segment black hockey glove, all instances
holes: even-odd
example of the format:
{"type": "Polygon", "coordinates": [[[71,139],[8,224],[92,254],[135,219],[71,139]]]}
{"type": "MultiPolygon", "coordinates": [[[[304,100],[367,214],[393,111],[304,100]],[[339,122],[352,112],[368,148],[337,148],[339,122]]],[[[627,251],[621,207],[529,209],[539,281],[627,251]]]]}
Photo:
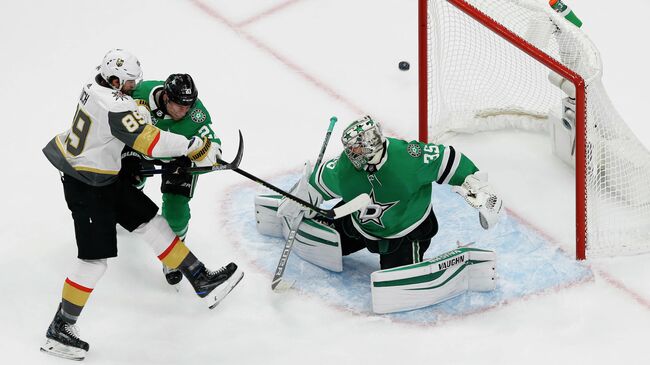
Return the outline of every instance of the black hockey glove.
{"type": "Polygon", "coordinates": [[[121,155],[121,169],[119,172],[119,176],[122,180],[127,182],[135,186],[140,185],[144,180],[144,178],[140,172],[144,167],[143,164],[143,159],[141,155],[137,152],[129,148],[125,147],[121,155]]]}
{"type": "Polygon", "coordinates": [[[193,180],[193,176],[187,172],[187,168],[192,167],[192,162],[186,155],[175,159],[166,164],[164,168],[169,173],[164,173],[162,176],[161,193],[171,193],[191,197],[192,186],[193,180]]]}

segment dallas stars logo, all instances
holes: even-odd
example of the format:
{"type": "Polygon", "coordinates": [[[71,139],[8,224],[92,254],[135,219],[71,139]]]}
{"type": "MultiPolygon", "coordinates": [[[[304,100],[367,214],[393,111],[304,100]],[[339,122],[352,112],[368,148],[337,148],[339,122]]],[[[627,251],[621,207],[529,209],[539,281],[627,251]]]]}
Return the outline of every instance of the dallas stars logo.
{"type": "Polygon", "coordinates": [[[407,146],[407,151],[412,157],[416,158],[420,156],[422,152],[422,150],[419,144],[412,143],[407,146]]]}
{"type": "Polygon", "coordinates": [[[370,193],[371,202],[359,215],[359,219],[361,224],[371,222],[381,227],[381,228],[385,228],[383,223],[382,218],[386,211],[387,211],[397,204],[399,201],[384,203],[380,202],[376,200],[374,189],[370,193]]]}
{"type": "Polygon", "coordinates": [[[202,110],[198,109],[193,109],[190,114],[191,120],[195,122],[196,123],[202,123],[206,120],[207,116],[206,115],[202,110]]]}

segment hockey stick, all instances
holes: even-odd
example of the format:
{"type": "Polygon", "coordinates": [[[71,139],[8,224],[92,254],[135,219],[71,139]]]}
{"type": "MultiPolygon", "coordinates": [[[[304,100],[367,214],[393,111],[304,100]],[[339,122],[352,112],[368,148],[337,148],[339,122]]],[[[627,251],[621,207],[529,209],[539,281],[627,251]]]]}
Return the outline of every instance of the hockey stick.
{"type": "Polygon", "coordinates": [[[259,178],[239,168],[232,168],[233,171],[272,190],[277,193],[306,207],[320,215],[326,217],[333,219],[337,219],[350,214],[367,206],[371,202],[369,195],[365,193],[361,194],[343,205],[333,209],[322,209],[275,186],[270,183],[259,178]]]}
{"type": "MultiPolygon", "coordinates": [[[[304,215],[304,211],[300,211],[297,217],[295,217],[289,226],[290,230],[281,256],[277,266],[275,272],[271,285],[272,290],[285,290],[291,287],[293,282],[282,281],[283,276],[289,256],[290,255],[297,231],[302,221],[304,215]]],[[[332,117],[323,143],[317,160],[314,167],[317,168],[321,163],[328,143],[335,124],[338,118],[332,117]]]]}
{"type": "MultiPolygon", "coordinates": [[[[220,159],[216,160],[219,164],[214,166],[192,167],[184,169],[184,172],[192,174],[202,173],[214,171],[227,170],[232,170],[237,168],[242,160],[244,147],[243,143],[243,139],[241,131],[239,131],[239,144],[237,153],[233,161],[229,163],[220,159]]],[[[174,173],[169,167],[165,167],[158,169],[144,169],[139,172],[144,176],[151,176],[155,174],[174,173]]]]}

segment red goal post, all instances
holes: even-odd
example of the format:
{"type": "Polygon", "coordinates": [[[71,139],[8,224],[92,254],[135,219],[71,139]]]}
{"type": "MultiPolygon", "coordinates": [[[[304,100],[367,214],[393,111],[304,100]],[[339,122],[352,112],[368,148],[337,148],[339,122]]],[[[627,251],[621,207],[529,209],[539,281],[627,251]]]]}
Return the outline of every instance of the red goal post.
{"type": "MultiPolygon", "coordinates": [[[[444,33],[440,27],[457,27],[456,20],[431,19],[442,15],[432,15],[432,7],[454,8],[456,10],[446,10],[444,17],[472,19],[477,24],[501,38],[518,49],[520,53],[528,56],[573,85],[575,89],[575,157],[576,221],[575,254],[577,259],[581,260],[586,258],[590,243],[588,239],[593,237],[594,252],[602,250],[607,256],[642,252],[648,251],[648,243],[625,244],[621,251],[612,243],[617,237],[600,228],[601,218],[595,219],[588,212],[602,209],[600,199],[607,187],[595,186],[602,183],[603,174],[610,178],[613,173],[606,174],[601,171],[610,166],[612,161],[618,163],[624,159],[619,156],[608,157],[611,149],[606,146],[601,148],[598,141],[592,141],[590,150],[588,138],[589,133],[587,118],[596,116],[616,122],[616,133],[626,128],[617,125],[624,124],[614,109],[608,105],[595,111],[588,110],[590,87],[584,76],[594,83],[594,100],[607,100],[600,83],[600,61],[598,52],[578,28],[567,22],[559,15],[542,8],[546,0],[418,0],[419,106],[419,140],[429,142],[431,135],[432,125],[441,114],[432,113],[432,109],[438,106],[431,94],[437,80],[432,80],[432,72],[444,74],[449,66],[432,65],[435,61],[432,52],[432,38],[441,37],[438,33],[444,33]],[[523,31],[510,24],[504,25],[498,15],[504,8],[509,12],[503,17],[526,16],[541,18],[547,17],[558,27],[557,33],[561,33],[560,29],[570,36],[570,42],[576,42],[576,51],[586,58],[591,57],[589,67],[568,62],[556,54],[552,55],[522,37],[523,31]],[[596,161],[594,156],[601,158],[609,158],[607,164],[596,161]],[[588,199],[593,199],[595,205],[598,199],[598,205],[590,208],[588,199]],[[524,9],[519,14],[514,11],[519,5],[524,9]],[[588,225],[592,218],[592,226],[588,225]]],[[[461,68],[468,64],[466,59],[453,60],[453,51],[438,57],[445,58],[446,65],[458,65],[458,73],[465,72],[461,68]]],[[[438,134],[455,127],[452,123],[439,128],[438,134]]],[[[462,40],[462,35],[454,34],[451,38],[455,41],[462,40]]],[[[627,171],[636,167],[616,167],[616,172],[620,169],[627,171]]],[[[446,47],[450,39],[441,39],[442,47],[446,47]]],[[[644,207],[641,213],[634,212],[635,220],[638,215],[647,214],[644,207]]],[[[507,47],[501,46],[506,52],[516,52],[507,47]]],[[[598,132],[607,131],[606,127],[599,127],[598,132]]],[[[451,110],[461,109],[452,104],[451,110]]],[[[454,32],[459,33],[463,32],[459,25],[459,30],[454,32]]],[[[566,45],[561,43],[560,52],[566,45]]],[[[624,190],[621,195],[630,194],[624,190]]],[[[642,239],[647,236],[637,234],[642,239]]],[[[557,103],[561,102],[561,98],[557,98],[557,103]]],[[[615,204],[610,200],[606,204],[615,204]]],[[[607,137],[609,142],[614,137],[607,137]]]]}

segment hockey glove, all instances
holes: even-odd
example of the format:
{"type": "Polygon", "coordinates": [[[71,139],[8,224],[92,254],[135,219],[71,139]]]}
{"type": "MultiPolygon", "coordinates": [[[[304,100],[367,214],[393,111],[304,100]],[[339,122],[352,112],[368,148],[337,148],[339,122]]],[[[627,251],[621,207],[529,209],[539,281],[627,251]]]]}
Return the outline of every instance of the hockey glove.
{"type": "Polygon", "coordinates": [[[187,168],[191,167],[192,163],[189,158],[185,156],[181,156],[173,160],[166,164],[165,170],[170,172],[162,174],[163,185],[170,185],[177,186],[192,180],[192,176],[187,173],[187,168]]]}
{"type": "MultiPolygon", "coordinates": [[[[319,192],[308,183],[312,172],[311,164],[308,160],[304,166],[303,176],[301,178],[290,191],[291,194],[315,206],[319,206],[323,199],[319,192]]],[[[313,218],[317,213],[293,200],[283,197],[280,203],[276,214],[281,217],[286,217],[292,220],[299,216],[299,212],[304,212],[304,218],[313,218]]]]}
{"type": "Polygon", "coordinates": [[[210,140],[205,137],[201,138],[194,135],[190,141],[186,154],[186,156],[198,166],[200,167],[209,166],[214,166],[218,165],[217,160],[221,158],[221,149],[219,144],[210,140]]]}
{"type": "Polygon", "coordinates": [[[462,185],[452,187],[452,191],[457,193],[463,197],[468,204],[479,211],[479,222],[484,229],[488,229],[497,224],[503,205],[502,199],[493,192],[487,180],[487,173],[479,171],[466,177],[462,185]]]}
{"type": "Polygon", "coordinates": [[[150,124],[152,124],[152,119],[148,104],[145,100],[137,99],[135,101],[137,106],[136,109],[137,114],[143,119],[145,123],[150,124]]]}
{"type": "Polygon", "coordinates": [[[140,172],[143,168],[142,157],[139,153],[129,148],[125,148],[121,155],[121,168],[119,172],[119,178],[135,186],[138,186],[144,182],[144,178],[140,172]]]}

